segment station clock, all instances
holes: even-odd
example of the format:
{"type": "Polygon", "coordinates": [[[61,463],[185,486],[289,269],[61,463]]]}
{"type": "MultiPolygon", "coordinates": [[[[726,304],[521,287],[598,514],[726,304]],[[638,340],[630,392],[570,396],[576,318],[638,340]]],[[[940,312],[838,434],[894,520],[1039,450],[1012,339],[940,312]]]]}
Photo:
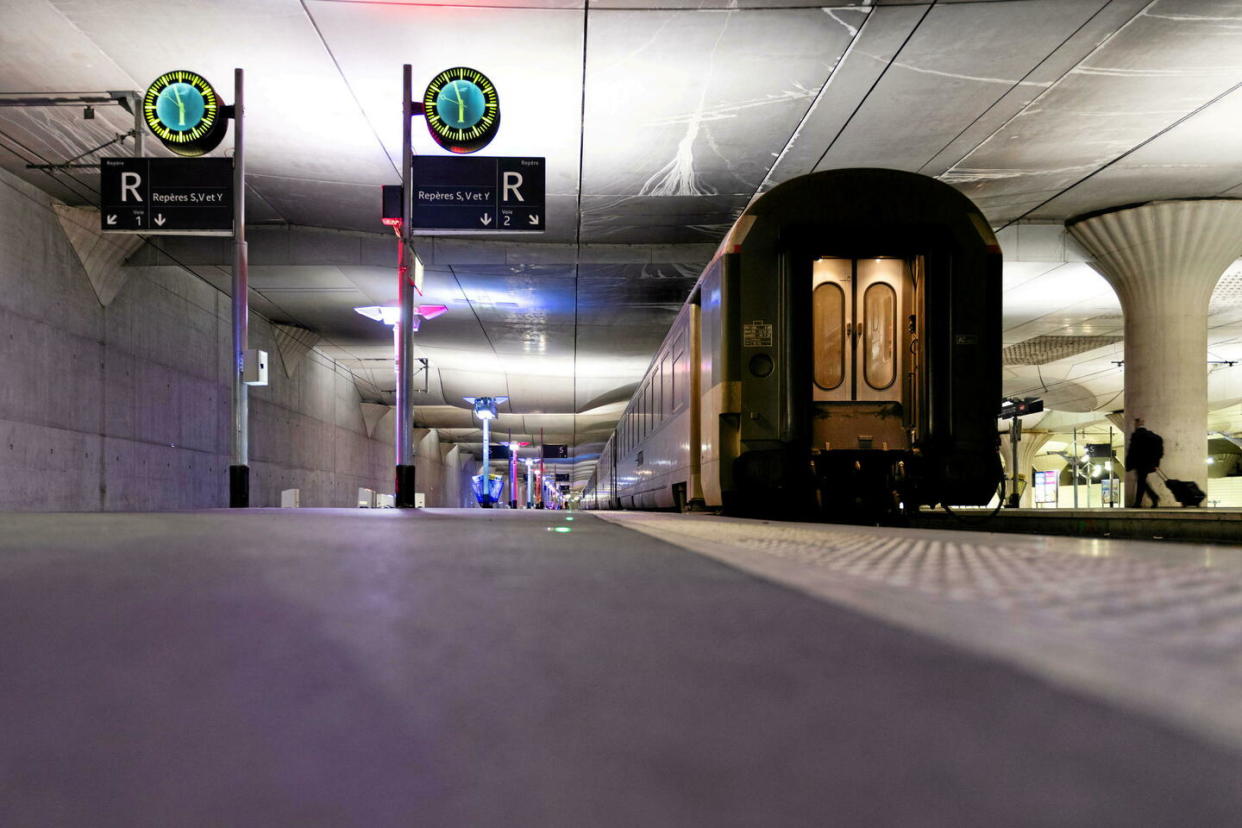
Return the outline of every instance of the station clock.
{"type": "Polygon", "coordinates": [[[215,90],[205,78],[195,72],[184,70],[174,70],[161,75],[148,87],[143,100],[143,117],[149,129],[166,146],[179,155],[190,157],[200,156],[220,145],[225,133],[227,121],[215,90]]]}
{"type": "Polygon", "coordinates": [[[495,87],[485,75],[469,67],[455,67],[439,73],[430,81],[423,98],[423,110],[431,136],[442,147],[452,152],[465,154],[475,152],[483,148],[496,136],[500,123],[499,97],[495,87]]]}

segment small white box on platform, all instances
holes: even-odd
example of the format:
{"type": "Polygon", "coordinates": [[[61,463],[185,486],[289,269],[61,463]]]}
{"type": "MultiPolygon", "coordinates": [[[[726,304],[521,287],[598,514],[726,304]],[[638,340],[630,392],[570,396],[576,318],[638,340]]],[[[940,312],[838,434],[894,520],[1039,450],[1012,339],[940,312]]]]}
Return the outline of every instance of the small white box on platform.
{"type": "Polygon", "coordinates": [[[375,498],[375,508],[395,508],[395,494],[387,493],[376,493],[375,498]]]}
{"type": "Polygon", "coordinates": [[[425,508],[425,493],[420,492],[416,492],[414,496],[414,504],[415,508],[425,508]]]}
{"type": "Polygon", "coordinates": [[[268,355],[266,351],[255,349],[249,349],[244,352],[243,367],[243,383],[250,386],[268,386],[268,355]]]}
{"type": "Polygon", "coordinates": [[[300,489],[295,488],[291,489],[282,490],[281,495],[281,508],[299,508],[300,504],[300,489]]]}
{"type": "Polygon", "coordinates": [[[357,503],[357,508],[373,508],[375,504],[375,492],[370,488],[358,488],[357,503]]]}

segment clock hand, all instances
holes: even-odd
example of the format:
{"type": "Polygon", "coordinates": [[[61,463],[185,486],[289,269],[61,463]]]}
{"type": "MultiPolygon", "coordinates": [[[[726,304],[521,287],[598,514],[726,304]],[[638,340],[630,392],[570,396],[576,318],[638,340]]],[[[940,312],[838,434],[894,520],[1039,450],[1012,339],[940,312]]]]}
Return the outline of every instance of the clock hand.
{"type": "Polygon", "coordinates": [[[179,91],[175,85],[171,88],[174,93],[175,101],[179,109],[180,122],[178,126],[185,126],[185,106],[179,95],[179,91]]]}
{"type": "Polygon", "coordinates": [[[465,120],[464,115],[465,104],[461,94],[461,88],[454,82],[454,90],[457,96],[457,100],[459,107],[459,116],[458,121],[463,124],[465,120]]]}

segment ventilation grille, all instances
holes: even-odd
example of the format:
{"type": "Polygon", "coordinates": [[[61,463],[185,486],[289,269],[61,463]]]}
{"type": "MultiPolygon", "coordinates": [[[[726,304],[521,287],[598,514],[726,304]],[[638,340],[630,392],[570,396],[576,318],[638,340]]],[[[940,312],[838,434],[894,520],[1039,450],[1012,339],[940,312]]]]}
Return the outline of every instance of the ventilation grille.
{"type": "Polygon", "coordinates": [[[1225,308],[1242,307],[1242,268],[1232,268],[1219,279],[1212,295],[1210,303],[1210,313],[1225,308]]]}
{"type": "Polygon", "coordinates": [[[1119,336],[1069,336],[1041,335],[1005,348],[1003,352],[1003,365],[1043,365],[1120,342],[1123,338],[1119,336]]]}

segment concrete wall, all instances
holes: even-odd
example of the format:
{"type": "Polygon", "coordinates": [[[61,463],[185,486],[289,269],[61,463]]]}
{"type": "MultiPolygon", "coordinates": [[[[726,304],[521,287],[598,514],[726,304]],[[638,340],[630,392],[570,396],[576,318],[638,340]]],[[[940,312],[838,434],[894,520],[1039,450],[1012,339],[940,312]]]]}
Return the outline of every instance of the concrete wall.
{"type": "MultiPolygon", "coordinates": [[[[106,309],[100,303],[45,194],[5,173],[0,176],[0,510],[159,510],[227,506],[230,299],[192,274],[176,267],[127,267],[125,284],[106,309]]],[[[270,387],[251,390],[251,470],[253,506],[279,505],[280,489],[300,488],[302,506],[348,506],[360,485],[386,492],[392,491],[392,430],[376,429],[375,439],[367,438],[357,392],[347,371],[313,350],[290,379],[285,376],[268,321],[251,314],[251,344],[271,354],[270,387]]]]}
{"type": "Polygon", "coordinates": [[[461,452],[459,448],[455,455],[456,459],[456,489],[459,505],[463,507],[479,508],[471,487],[472,477],[479,472],[480,459],[469,453],[461,452]]]}

